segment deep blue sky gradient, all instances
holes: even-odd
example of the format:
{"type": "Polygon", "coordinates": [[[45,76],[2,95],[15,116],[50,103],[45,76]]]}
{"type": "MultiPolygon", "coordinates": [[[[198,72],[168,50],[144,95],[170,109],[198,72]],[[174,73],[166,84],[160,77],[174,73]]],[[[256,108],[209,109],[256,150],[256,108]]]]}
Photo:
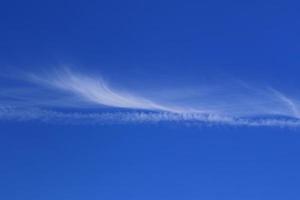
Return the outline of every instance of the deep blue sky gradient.
{"type": "MultiPolygon", "coordinates": [[[[296,1],[223,1],[219,0],[207,1],[180,1],[174,0],[158,1],[154,0],[148,1],[80,1],[76,0],[28,1],[11,0],[0,2],[0,68],[3,74],[13,76],[16,71],[45,71],[54,67],[68,65],[90,72],[99,71],[107,76],[113,82],[119,82],[132,87],[177,85],[185,84],[192,85],[199,80],[218,79],[222,84],[222,77],[227,77],[271,85],[289,92],[296,96],[299,91],[300,53],[300,3],[296,1]]],[[[224,199],[232,200],[263,199],[300,199],[300,138],[298,129],[280,128],[258,128],[217,126],[191,127],[179,124],[93,125],[64,125],[52,123],[1,121],[0,126],[0,199],[11,200],[66,200],[126,199],[147,200],[184,199],[188,200],[201,199],[207,200],[224,199]]],[[[1,86],[9,88],[12,83],[2,81],[1,86]]]]}

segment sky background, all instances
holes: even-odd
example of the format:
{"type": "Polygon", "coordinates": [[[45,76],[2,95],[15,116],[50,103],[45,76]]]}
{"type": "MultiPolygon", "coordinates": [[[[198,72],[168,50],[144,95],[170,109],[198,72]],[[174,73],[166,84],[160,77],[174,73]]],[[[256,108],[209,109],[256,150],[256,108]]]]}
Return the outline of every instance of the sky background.
{"type": "MultiPolygon", "coordinates": [[[[176,1],[136,1],[64,1],[25,1],[11,0],[0,3],[0,173],[0,198],[8,200],[97,199],[190,199],[214,200],[219,199],[300,199],[300,174],[299,98],[300,3],[291,0],[283,1],[176,1]],[[224,116],[216,119],[217,124],[203,123],[197,125],[183,122],[181,117],[175,121],[132,123],[81,123],[90,112],[116,111],[121,113],[134,112],[139,109],[184,112],[192,108],[212,114],[216,112],[239,118],[249,114],[253,117],[277,114],[285,119],[270,126],[237,126],[237,121],[223,124],[224,116]],[[76,119],[73,114],[66,124],[64,114],[79,111],[87,114],[76,119]],[[60,113],[61,119],[55,114],[45,114],[35,110],[41,108],[60,113]],[[297,127],[288,125],[295,122],[297,127]],[[277,126],[284,123],[284,127],[277,126]]],[[[278,120],[278,116],[272,116],[269,120],[278,120]]]]}

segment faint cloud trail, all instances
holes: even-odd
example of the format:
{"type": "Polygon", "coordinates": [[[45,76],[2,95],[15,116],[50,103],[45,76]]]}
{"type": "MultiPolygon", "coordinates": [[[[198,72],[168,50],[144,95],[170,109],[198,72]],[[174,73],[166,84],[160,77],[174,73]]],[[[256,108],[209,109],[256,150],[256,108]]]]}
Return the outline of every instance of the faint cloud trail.
{"type": "Polygon", "coordinates": [[[223,116],[203,114],[189,113],[181,114],[183,113],[157,112],[134,111],[96,112],[89,113],[79,112],[62,112],[38,109],[22,109],[11,107],[2,107],[0,110],[0,120],[9,121],[18,121],[22,122],[31,121],[37,121],[49,123],[78,124],[118,124],[136,124],[172,122],[183,123],[191,125],[237,126],[256,127],[283,127],[296,128],[300,127],[300,119],[283,118],[279,119],[273,118],[254,119],[248,118],[234,118],[223,116]]]}
{"type": "Polygon", "coordinates": [[[51,87],[53,87],[76,95],[83,100],[89,102],[105,106],[120,108],[138,109],[151,110],[156,110],[174,112],[183,112],[183,110],[174,107],[166,106],[159,104],[147,99],[123,91],[119,91],[109,86],[99,77],[96,79],[88,76],[84,76],[80,74],[72,72],[68,69],[64,69],[59,75],[48,78],[40,78],[34,75],[33,80],[51,87]]]}
{"type": "MultiPolygon", "coordinates": [[[[67,68],[65,68],[46,75],[38,74],[32,74],[28,75],[26,80],[33,85],[29,92],[25,89],[17,88],[17,90],[12,90],[6,89],[5,95],[0,95],[0,120],[12,120],[25,121],[29,120],[50,121],[74,123],[125,123],[168,122],[184,122],[202,124],[245,126],[299,127],[300,113],[296,101],[280,92],[272,88],[254,88],[245,84],[227,88],[223,85],[216,90],[212,87],[207,86],[197,98],[186,96],[178,102],[171,99],[161,100],[158,88],[158,93],[150,98],[146,98],[141,95],[112,87],[99,76],[90,76],[80,73],[76,73],[67,68]],[[73,108],[81,109],[83,112],[74,112],[73,108]],[[61,108],[68,108],[72,111],[62,111],[61,108]],[[85,111],[86,106],[94,110],[85,111]],[[110,112],[104,110],[109,108],[112,109],[110,112]]],[[[184,91],[180,90],[175,96],[180,97],[184,91]]]]}
{"type": "Polygon", "coordinates": [[[294,102],[289,98],[283,94],[276,90],[272,88],[269,89],[279,98],[277,99],[279,99],[284,103],[287,105],[287,106],[291,111],[294,115],[294,117],[299,118],[300,118],[300,112],[298,108],[294,102]]]}

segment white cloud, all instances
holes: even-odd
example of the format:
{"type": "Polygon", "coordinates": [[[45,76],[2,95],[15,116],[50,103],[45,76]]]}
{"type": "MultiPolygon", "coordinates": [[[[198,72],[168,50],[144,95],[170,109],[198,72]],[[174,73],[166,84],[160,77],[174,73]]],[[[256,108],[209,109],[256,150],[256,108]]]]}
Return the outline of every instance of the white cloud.
{"type": "Polygon", "coordinates": [[[11,107],[0,107],[0,120],[29,121],[37,121],[49,123],[83,124],[117,124],[140,123],[148,123],[175,122],[197,126],[198,125],[236,126],[257,127],[284,127],[295,128],[300,127],[300,119],[284,118],[263,118],[259,119],[243,118],[236,118],[214,115],[194,113],[179,113],[161,112],[131,111],[121,112],[123,111],[109,112],[62,112],[38,109],[23,109],[11,107]]]}
{"type": "Polygon", "coordinates": [[[74,98],[79,98],[87,102],[100,105],[119,108],[139,109],[150,110],[155,110],[175,112],[183,112],[178,108],[169,106],[165,106],[139,96],[124,91],[120,91],[115,89],[111,87],[106,83],[99,77],[96,79],[91,77],[76,73],[72,72],[66,69],[59,73],[54,76],[42,77],[32,76],[34,80],[47,85],[48,86],[67,92],[74,95],[74,98]]]}
{"type": "Polygon", "coordinates": [[[271,88],[270,90],[273,92],[276,97],[284,103],[294,116],[294,117],[299,118],[300,118],[300,112],[298,107],[294,101],[283,94],[276,90],[271,88]]]}
{"type": "MultiPolygon", "coordinates": [[[[298,127],[300,118],[299,107],[296,101],[280,92],[274,89],[264,88],[252,88],[244,84],[231,87],[226,87],[224,83],[217,91],[214,87],[208,86],[203,90],[198,91],[197,95],[191,96],[184,94],[184,90],[179,90],[176,94],[176,89],[171,88],[173,95],[175,92],[178,99],[167,98],[163,99],[159,89],[157,89],[157,94],[147,98],[143,97],[139,94],[112,87],[100,77],[90,76],[84,75],[80,73],[75,73],[68,69],[64,69],[45,75],[30,75],[29,82],[35,84],[28,88],[17,88],[17,90],[11,90],[6,88],[5,93],[0,94],[0,119],[56,121],[64,121],[80,123],[84,121],[91,121],[95,123],[103,123],[112,122],[116,123],[143,122],[159,122],[163,121],[172,122],[188,122],[216,124],[256,126],[271,126],[298,127]],[[81,112],[64,112],[50,111],[57,107],[63,108],[70,107],[83,108],[88,105],[91,108],[98,109],[90,113],[84,110],[81,112]],[[116,109],[118,110],[107,112],[99,110],[99,106],[103,106],[116,109]],[[181,94],[185,98],[180,98],[181,94]]],[[[143,94],[147,94],[146,90],[143,94]]]]}

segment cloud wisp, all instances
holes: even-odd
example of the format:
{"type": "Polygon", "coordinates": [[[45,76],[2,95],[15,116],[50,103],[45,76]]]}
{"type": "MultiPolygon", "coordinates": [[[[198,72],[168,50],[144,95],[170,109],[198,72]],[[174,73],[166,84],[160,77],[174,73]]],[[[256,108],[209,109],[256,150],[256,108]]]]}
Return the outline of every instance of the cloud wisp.
{"type": "Polygon", "coordinates": [[[100,112],[64,112],[39,109],[23,109],[11,107],[2,107],[0,110],[0,121],[19,121],[19,122],[36,121],[50,123],[59,123],[76,125],[81,124],[121,124],[162,123],[160,122],[171,123],[183,123],[191,125],[226,126],[234,126],[238,127],[242,126],[253,127],[283,127],[296,128],[300,127],[300,120],[293,118],[237,118],[207,114],[191,113],[183,113],[161,112],[132,111],[100,112]]]}
{"type": "Polygon", "coordinates": [[[56,76],[46,77],[42,77],[32,76],[32,80],[39,84],[42,84],[51,88],[63,91],[74,97],[82,100],[82,102],[116,108],[137,109],[157,111],[182,112],[185,111],[177,108],[160,104],[153,101],[128,92],[122,91],[117,90],[111,87],[99,76],[98,78],[94,78],[77,73],[75,73],[65,68],[62,73],[56,73],[56,76]]]}
{"type": "MultiPolygon", "coordinates": [[[[299,106],[295,100],[272,88],[260,89],[247,88],[242,86],[228,89],[221,88],[217,90],[206,87],[205,92],[200,90],[198,95],[179,100],[162,98],[157,88],[157,94],[147,98],[139,94],[112,87],[105,81],[102,78],[75,73],[67,68],[45,76],[39,75],[29,75],[26,80],[31,84],[23,89],[19,87],[15,91],[8,87],[0,96],[0,120],[13,120],[24,121],[29,120],[52,121],[61,121],[71,123],[91,122],[96,123],[169,122],[190,122],[204,124],[215,124],[249,126],[269,126],[292,127],[300,127],[300,115],[299,106]],[[55,108],[68,108],[84,109],[81,111],[59,111],[55,108]],[[84,111],[85,106],[95,109],[92,111],[84,111]],[[109,112],[104,109],[111,109],[109,112]]],[[[176,94],[177,97],[181,95],[176,94]]]]}

